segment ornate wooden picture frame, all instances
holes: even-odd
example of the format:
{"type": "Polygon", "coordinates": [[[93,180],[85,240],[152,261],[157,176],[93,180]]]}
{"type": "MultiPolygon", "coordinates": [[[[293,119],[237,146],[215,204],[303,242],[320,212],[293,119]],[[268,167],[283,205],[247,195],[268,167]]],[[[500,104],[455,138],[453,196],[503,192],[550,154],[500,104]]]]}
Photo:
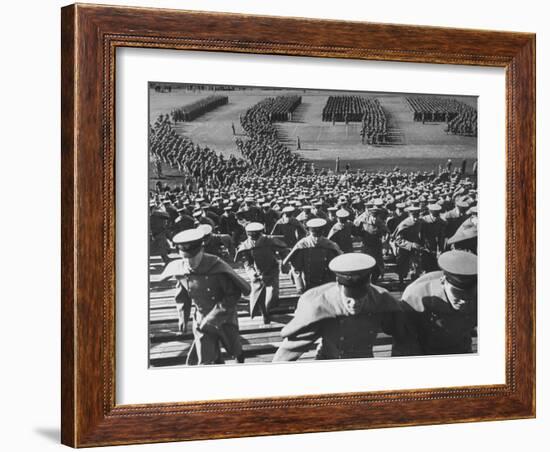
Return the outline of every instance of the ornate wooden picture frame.
{"type": "Polygon", "coordinates": [[[76,447],[358,429],[396,426],[526,418],[535,417],[535,38],[533,34],[290,18],[151,9],[82,5],[62,8],[62,413],[62,443],[76,447]],[[282,55],[401,62],[452,64],[506,68],[506,383],[499,385],[334,394],[309,396],[135,405],[115,404],[115,157],[115,49],[123,47],[282,55]]]}

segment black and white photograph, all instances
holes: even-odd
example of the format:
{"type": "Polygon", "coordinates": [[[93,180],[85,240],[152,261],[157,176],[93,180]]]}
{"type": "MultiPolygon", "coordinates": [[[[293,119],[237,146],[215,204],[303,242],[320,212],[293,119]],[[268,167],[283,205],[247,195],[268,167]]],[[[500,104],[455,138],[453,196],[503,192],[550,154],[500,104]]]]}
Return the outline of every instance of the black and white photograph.
{"type": "Polygon", "coordinates": [[[149,86],[149,175],[148,180],[149,268],[149,367],[246,364],[475,354],[478,348],[478,256],[478,97],[441,94],[327,90],[300,88],[193,84],[150,81],[149,86]]]}

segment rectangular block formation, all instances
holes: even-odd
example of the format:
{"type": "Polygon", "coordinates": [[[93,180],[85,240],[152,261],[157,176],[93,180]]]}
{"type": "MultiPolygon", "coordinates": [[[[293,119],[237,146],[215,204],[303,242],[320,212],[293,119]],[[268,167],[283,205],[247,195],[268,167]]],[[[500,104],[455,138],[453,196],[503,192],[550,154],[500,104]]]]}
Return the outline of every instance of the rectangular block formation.
{"type": "Polygon", "coordinates": [[[191,121],[212,110],[228,103],[228,96],[218,95],[212,95],[189,104],[172,110],[171,115],[174,122],[186,122],[191,121]]]}
{"type": "Polygon", "coordinates": [[[387,142],[387,119],[385,113],[377,99],[352,95],[354,96],[329,96],[322,113],[322,120],[326,122],[345,122],[346,124],[350,122],[362,122],[361,133],[362,144],[382,144],[387,142]]]}
{"type": "Polygon", "coordinates": [[[430,96],[414,96],[405,98],[413,114],[414,121],[420,122],[447,122],[447,127],[446,131],[455,134],[477,136],[477,109],[467,104],[454,99],[430,96]]]}

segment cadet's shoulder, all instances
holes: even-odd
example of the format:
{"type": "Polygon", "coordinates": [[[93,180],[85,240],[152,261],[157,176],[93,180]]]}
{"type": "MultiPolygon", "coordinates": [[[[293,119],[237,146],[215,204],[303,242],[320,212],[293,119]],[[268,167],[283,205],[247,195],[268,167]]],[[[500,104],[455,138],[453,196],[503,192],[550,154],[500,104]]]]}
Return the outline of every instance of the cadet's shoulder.
{"type": "Polygon", "coordinates": [[[336,282],[330,282],[313,288],[308,290],[300,296],[298,302],[298,306],[302,306],[302,309],[305,306],[311,307],[320,306],[325,304],[335,299],[338,299],[339,295],[338,287],[336,282]]]}
{"type": "Polygon", "coordinates": [[[225,267],[225,266],[229,267],[228,264],[219,257],[215,255],[207,253],[204,253],[201,263],[201,265],[204,264],[204,265],[207,269],[211,269],[217,267],[225,267]]]}
{"type": "Polygon", "coordinates": [[[337,286],[336,282],[330,282],[313,288],[306,291],[300,298],[300,300],[305,300],[317,298],[319,295],[323,294],[331,289],[332,289],[337,286]]]}
{"type": "Polygon", "coordinates": [[[388,290],[387,289],[377,285],[373,284],[370,285],[370,286],[374,292],[375,292],[381,295],[388,294],[390,294],[388,290]]]}
{"type": "Polygon", "coordinates": [[[443,271],[434,271],[424,275],[408,286],[402,294],[402,300],[409,305],[415,310],[421,312],[424,310],[423,299],[427,297],[431,297],[440,295],[442,286],[441,283],[441,278],[443,275],[443,271]]]}
{"type": "Polygon", "coordinates": [[[380,303],[384,310],[386,310],[389,308],[394,309],[398,309],[398,302],[394,296],[386,289],[377,285],[371,284],[371,290],[375,297],[375,303],[380,303]]]}
{"type": "Polygon", "coordinates": [[[180,276],[184,275],[183,265],[183,261],[180,259],[176,259],[169,262],[164,269],[160,276],[160,280],[164,280],[168,279],[172,277],[180,276]]]}
{"type": "Polygon", "coordinates": [[[398,230],[412,226],[414,223],[413,219],[411,217],[407,217],[405,218],[399,222],[397,229],[398,230]]]}
{"type": "Polygon", "coordinates": [[[287,247],[286,243],[279,238],[275,236],[263,236],[258,242],[258,246],[269,246],[279,248],[285,248],[287,247]]]}
{"type": "Polygon", "coordinates": [[[320,311],[325,311],[333,305],[335,301],[339,300],[339,292],[336,282],[330,282],[310,289],[300,296],[297,308],[300,308],[301,312],[307,311],[313,314],[320,311]]]}
{"type": "Polygon", "coordinates": [[[340,249],[337,243],[325,237],[320,237],[319,244],[320,242],[320,245],[326,248],[337,251],[340,251],[340,249]]]}
{"type": "Polygon", "coordinates": [[[302,238],[296,242],[295,247],[297,249],[305,248],[309,246],[311,244],[311,240],[309,236],[307,236],[302,238]]]}
{"type": "Polygon", "coordinates": [[[339,298],[338,289],[336,283],[332,282],[309,290],[302,295],[298,301],[297,307],[293,319],[282,329],[281,334],[284,338],[308,328],[313,328],[319,321],[336,317],[341,314],[341,307],[339,310],[338,303],[339,298]]]}
{"type": "Polygon", "coordinates": [[[454,218],[458,217],[458,214],[456,210],[454,209],[452,209],[448,211],[440,215],[444,219],[454,218]]]}

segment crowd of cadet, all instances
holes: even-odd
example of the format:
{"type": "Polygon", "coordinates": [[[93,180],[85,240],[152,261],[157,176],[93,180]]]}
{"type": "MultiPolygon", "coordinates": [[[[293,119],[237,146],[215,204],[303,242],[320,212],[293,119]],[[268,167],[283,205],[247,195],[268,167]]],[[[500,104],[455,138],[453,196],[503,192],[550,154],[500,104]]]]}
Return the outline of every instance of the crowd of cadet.
{"type": "Polygon", "coordinates": [[[174,123],[191,121],[204,114],[220,106],[228,104],[228,96],[220,95],[212,95],[207,97],[199,99],[189,104],[179,108],[173,109],[170,114],[171,118],[174,123]]]}
{"type": "Polygon", "coordinates": [[[427,96],[417,96],[413,97],[405,97],[413,114],[414,121],[431,122],[447,122],[446,132],[448,133],[471,136],[477,136],[477,109],[465,103],[455,99],[427,96]]]}
{"type": "Polygon", "coordinates": [[[447,126],[447,133],[451,133],[456,134],[470,136],[477,136],[477,110],[472,107],[467,106],[463,111],[449,122],[447,126]]]}
{"type": "Polygon", "coordinates": [[[383,144],[387,142],[387,122],[385,113],[380,105],[379,101],[376,99],[373,100],[369,99],[362,117],[362,124],[360,133],[363,144],[383,144]]]}
{"type": "Polygon", "coordinates": [[[295,95],[283,95],[285,96],[270,97],[265,99],[257,104],[257,108],[261,108],[267,112],[267,116],[270,122],[278,122],[291,121],[293,118],[293,111],[301,104],[302,100],[301,96],[295,95]]]}
{"type": "Polygon", "coordinates": [[[289,273],[300,297],[293,319],[282,331],[283,342],[274,360],[295,360],[315,343],[319,343],[317,359],[372,357],[372,347],[377,333],[383,331],[395,338],[392,355],[470,353],[472,332],[476,325],[477,281],[477,182],[461,173],[406,173],[396,170],[389,172],[317,175],[243,176],[238,183],[218,188],[205,186],[189,192],[183,187],[167,187],[160,183],[150,193],[150,227],[151,253],[162,256],[166,266],[160,279],[177,278],[179,290],[176,300],[182,329],[192,317],[194,339],[192,352],[188,356],[188,364],[221,364],[223,348],[239,362],[244,360],[239,334],[236,304],[243,294],[249,295],[251,316],[261,315],[265,323],[269,323],[272,309],[278,303],[280,272],[289,273]],[[396,300],[378,284],[384,274],[386,262],[395,259],[402,290],[408,285],[401,300],[396,300]],[[247,281],[233,271],[234,265],[242,265],[246,271],[247,281]],[[360,242],[360,249],[354,249],[354,242],[360,242]],[[180,254],[173,260],[173,252],[180,254]]]}
{"type": "Polygon", "coordinates": [[[308,172],[308,167],[301,157],[292,151],[278,139],[277,130],[273,123],[273,115],[281,114],[281,109],[289,107],[293,102],[300,101],[299,96],[282,96],[275,98],[268,98],[247,110],[241,118],[241,125],[247,136],[235,140],[237,147],[243,156],[261,176],[303,175],[308,172]]]}
{"type": "Polygon", "coordinates": [[[178,170],[181,174],[193,177],[211,187],[220,187],[237,183],[245,176],[267,176],[287,174],[306,174],[310,169],[302,158],[290,151],[287,146],[279,141],[272,120],[274,112],[282,113],[281,106],[297,100],[283,100],[289,95],[264,100],[247,110],[240,118],[245,135],[234,139],[237,147],[243,157],[232,155],[225,157],[206,146],[202,146],[193,142],[190,138],[179,135],[174,129],[174,124],[169,115],[160,115],[150,128],[149,139],[150,154],[157,165],[157,172],[161,173],[162,163],[178,170]]]}
{"type": "Polygon", "coordinates": [[[360,133],[363,144],[382,144],[386,142],[387,138],[387,121],[385,113],[377,99],[360,96],[350,95],[346,96],[329,96],[322,112],[322,120],[333,123],[340,122],[361,122],[361,131],[360,133]]]}

